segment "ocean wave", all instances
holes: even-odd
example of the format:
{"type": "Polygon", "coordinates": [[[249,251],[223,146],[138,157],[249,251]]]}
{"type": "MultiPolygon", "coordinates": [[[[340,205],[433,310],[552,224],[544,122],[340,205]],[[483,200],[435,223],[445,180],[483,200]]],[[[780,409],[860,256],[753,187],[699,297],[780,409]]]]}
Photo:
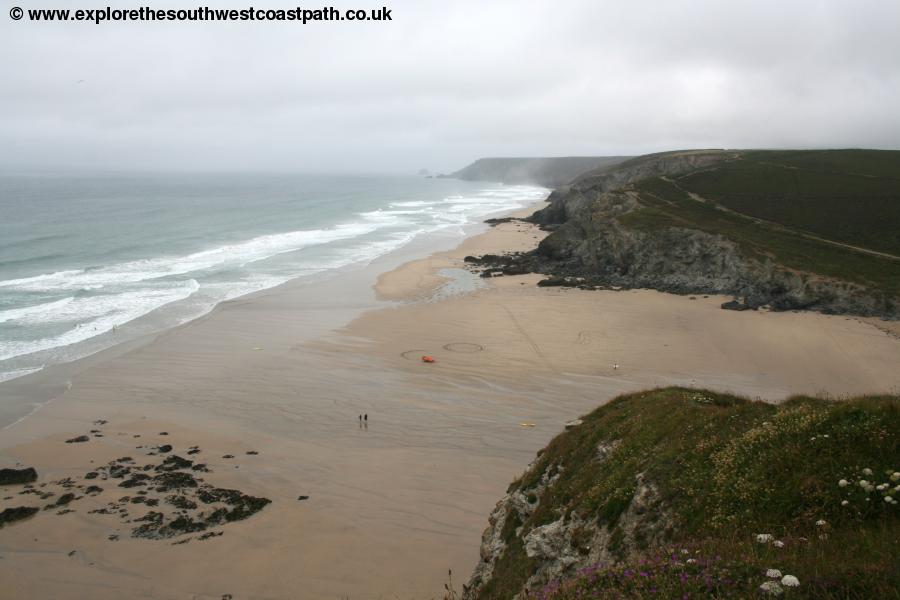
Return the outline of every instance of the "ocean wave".
{"type": "Polygon", "coordinates": [[[106,267],[62,271],[24,278],[0,281],[0,287],[12,288],[17,290],[41,292],[80,289],[94,289],[98,286],[135,283],[229,266],[242,266],[281,254],[295,251],[312,246],[344,240],[368,234],[377,230],[383,223],[346,223],[329,229],[304,230],[260,236],[240,243],[226,245],[182,256],[135,260],[106,267]]]}
{"type": "Polygon", "coordinates": [[[51,314],[74,300],[74,297],[67,297],[62,299],[30,306],[0,311],[0,323],[4,323],[10,321],[20,321],[37,316],[51,314]]]}
{"type": "Polygon", "coordinates": [[[412,201],[398,202],[392,203],[388,206],[392,207],[409,207],[430,206],[435,203],[428,201],[416,200],[418,201],[412,201]]]}
{"type": "Polygon", "coordinates": [[[58,335],[27,341],[0,341],[0,361],[50,349],[71,345],[101,335],[170,303],[186,299],[196,292],[200,286],[196,280],[192,279],[182,284],[164,289],[149,289],[138,292],[131,292],[93,299],[80,305],[75,299],[63,306],[51,315],[45,315],[39,323],[44,324],[50,322],[65,322],[77,319],[84,321],[58,335]],[[75,315],[76,310],[70,307],[77,304],[82,309],[91,312],[75,315]]]}
{"type": "Polygon", "coordinates": [[[43,365],[38,367],[34,367],[17,369],[13,369],[9,371],[0,371],[0,382],[6,381],[21,377],[44,369],[43,365]]]}

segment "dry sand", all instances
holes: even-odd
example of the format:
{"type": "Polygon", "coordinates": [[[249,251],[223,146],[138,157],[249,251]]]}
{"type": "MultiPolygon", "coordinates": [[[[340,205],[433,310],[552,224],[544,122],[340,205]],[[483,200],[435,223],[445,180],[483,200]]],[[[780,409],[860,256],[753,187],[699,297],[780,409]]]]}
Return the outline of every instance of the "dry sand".
{"type": "Polygon", "coordinates": [[[130,539],[129,531],[139,523],[124,522],[148,511],[143,505],[127,505],[128,516],[91,514],[88,511],[135,492],[116,487],[117,479],[98,482],[104,493],[76,500],[59,516],[56,509],[0,530],[0,598],[439,598],[449,567],[457,581],[464,579],[478,560],[478,542],[490,510],[508,484],[567,421],[598,406],[618,393],[661,384],[706,386],[776,401],[792,393],[896,392],[900,388],[900,340],[866,321],[813,314],[734,312],[719,310],[722,298],[678,297],[648,291],[592,292],[535,286],[534,275],[486,280],[465,273],[462,258],[466,255],[532,247],[543,234],[526,223],[505,223],[455,249],[413,261],[378,277],[376,302],[366,290],[374,272],[355,273],[312,289],[288,287],[222,306],[207,316],[135,348],[109,353],[68,373],[69,391],[20,424],[0,431],[0,466],[33,465],[57,496],[42,503],[19,486],[4,488],[1,507],[50,503],[63,491],[53,482],[67,477],[84,486],[83,474],[117,457],[129,455],[142,464],[162,458],[135,446],[173,445],[175,455],[197,444],[202,453],[189,457],[206,462],[213,472],[199,474],[212,485],[235,488],[274,501],[251,519],[216,528],[225,534],[204,541],[130,539]],[[65,439],[97,429],[103,437],[66,445],[65,439]],[[367,428],[358,423],[358,414],[369,413],[367,428]],[[436,357],[435,365],[420,362],[425,353],[436,357]]]}

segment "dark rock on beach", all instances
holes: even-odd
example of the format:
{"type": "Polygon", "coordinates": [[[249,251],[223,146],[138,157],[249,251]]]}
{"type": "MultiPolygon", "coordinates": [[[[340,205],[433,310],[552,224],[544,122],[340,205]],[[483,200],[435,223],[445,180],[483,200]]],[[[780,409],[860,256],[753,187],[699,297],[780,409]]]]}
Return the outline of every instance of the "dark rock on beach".
{"type": "Polygon", "coordinates": [[[163,492],[185,488],[194,488],[198,487],[198,482],[193,476],[187,473],[177,472],[166,472],[153,477],[153,481],[156,485],[156,491],[163,492]]]}
{"type": "Polygon", "coordinates": [[[146,485],[148,480],[152,479],[150,476],[142,473],[134,473],[130,478],[119,483],[119,487],[127,488],[131,488],[146,485]]]}
{"type": "Polygon", "coordinates": [[[127,475],[131,473],[131,467],[123,466],[119,465],[115,465],[110,467],[108,472],[110,478],[123,478],[127,475]]]}
{"type": "Polygon", "coordinates": [[[86,435],[81,435],[76,437],[66,440],[66,443],[80,443],[87,442],[91,439],[86,435]]]}
{"type": "Polygon", "coordinates": [[[75,494],[70,492],[62,495],[53,503],[45,506],[45,510],[48,510],[56,508],[67,505],[77,498],[76,497],[75,494]]]}
{"type": "Polygon", "coordinates": [[[721,304],[721,308],[726,310],[741,311],[745,311],[751,309],[751,306],[743,302],[737,300],[733,300],[721,304]]]}
{"type": "Polygon", "coordinates": [[[173,455],[166,458],[163,463],[154,468],[159,472],[166,472],[189,468],[193,465],[193,461],[181,457],[177,455],[173,455]]]}
{"type": "Polygon", "coordinates": [[[8,468],[0,469],[0,485],[9,485],[30,483],[37,479],[37,473],[35,469],[31,467],[20,469],[8,468]]]}
{"type": "Polygon", "coordinates": [[[173,494],[166,498],[167,503],[179,509],[186,510],[191,510],[196,509],[198,505],[193,501],[186,497],[181,495],[173,494]]]}
{"type": "Polygon", "coordinates": [[[515,217],[502,217],[500,218],[491,218],[484,221],[484,223],[494,227],[497,225],[502,224],[513,222],[529,222],[524,219],[515,217]]]}
{"type": "Polygon", "coordinates": [[[6,509],[0,513],[0,527],[13,522],[28,518],[40,510],[36,507],[30,507],[20,506],[6,509]]]}

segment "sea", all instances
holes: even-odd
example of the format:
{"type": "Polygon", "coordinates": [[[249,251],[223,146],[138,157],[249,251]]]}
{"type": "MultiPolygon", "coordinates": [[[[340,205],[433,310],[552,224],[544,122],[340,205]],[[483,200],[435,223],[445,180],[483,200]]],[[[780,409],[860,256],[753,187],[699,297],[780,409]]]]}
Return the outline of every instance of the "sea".
{"type": "Polygon", "coordinates": [[[540,187],[409,176],[256,174],[136,174],[0,173],[0,381],[14,379],[56,364],[81,358],[124,341],[179,325],[208,313],[216,304],[294,280],[312,285],[337,272],[363,267],[376,259],[432,234],[465,236],[466,227],[488,217],[528,206],[545,198],[550,191],[540,187]]]}

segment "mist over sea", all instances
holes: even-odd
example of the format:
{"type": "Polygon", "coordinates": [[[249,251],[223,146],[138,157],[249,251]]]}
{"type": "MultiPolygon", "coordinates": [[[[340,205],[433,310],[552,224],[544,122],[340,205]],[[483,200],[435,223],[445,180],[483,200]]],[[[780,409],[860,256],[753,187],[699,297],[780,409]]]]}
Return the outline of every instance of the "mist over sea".
{"type": "Polygon", "coordinates": [[[339,270],[360,267],[421,237],[440,232],[463,232],[463,227],[491,215],[523,207],[547,197],[546,188],[396,176],[224,175],[80,175],[42,174],[0,175],[0,382],[27,374],[52,364],[73,360],[134,337],[180,324],[205,314],[218,303],[296,279],[311,284],[339,270]]]}

